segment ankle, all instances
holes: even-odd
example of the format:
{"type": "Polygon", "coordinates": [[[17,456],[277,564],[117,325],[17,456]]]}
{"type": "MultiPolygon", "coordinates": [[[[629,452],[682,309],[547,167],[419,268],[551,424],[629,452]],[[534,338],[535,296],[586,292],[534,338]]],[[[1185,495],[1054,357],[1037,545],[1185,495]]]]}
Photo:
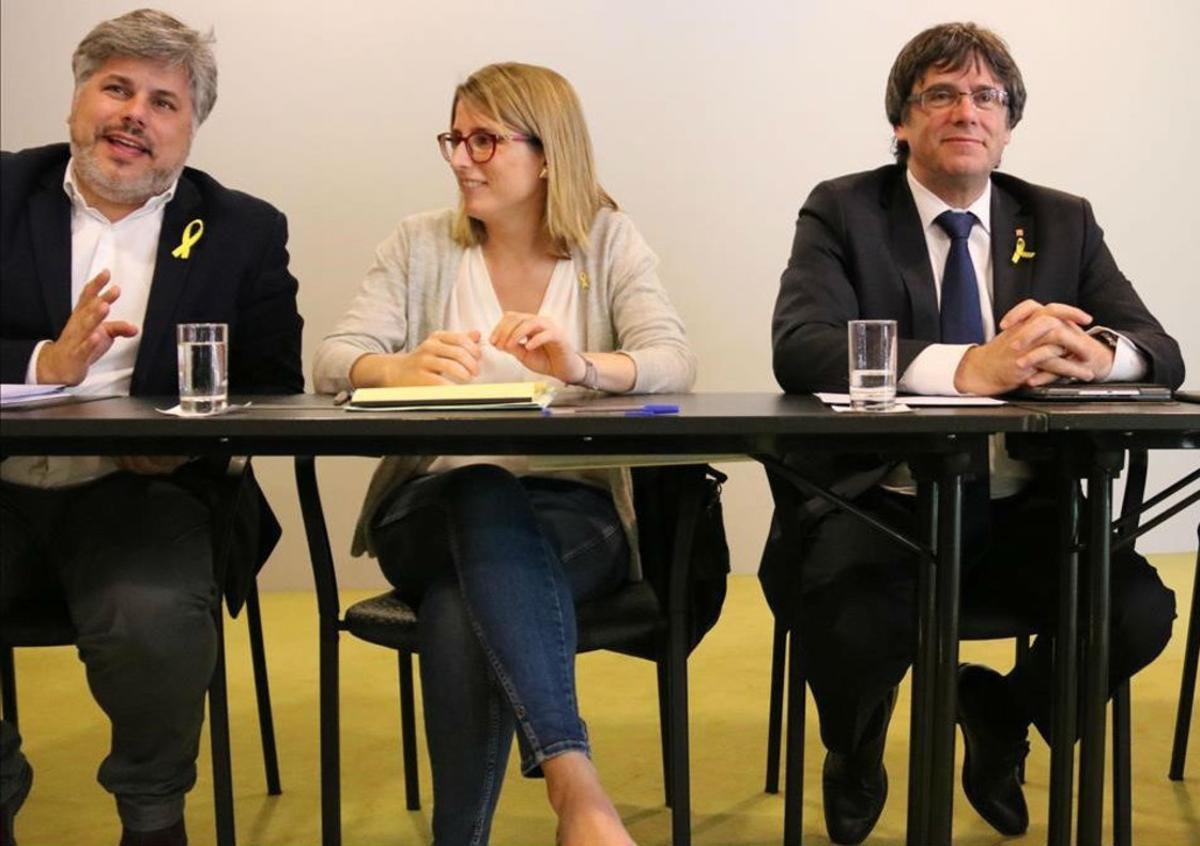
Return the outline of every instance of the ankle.
{"type": "Polygon", "coordinates": [[[603,795],[598,775],[592,763],[585,753],[578,751],[569,751],[546,760],[541,765],[545,780],[548,799],[552,807],[560,816],[566,807],[598,792],[603,795]]]}
{"type": "Polygon", "coordinates": [[[631,846],[633,842],[622,822],[619,814],[600,782],[599,776],[590,759],[581,752],[569,752],[544,762],[541,766],[546,777],[548,798],[559,820],[557,842],[562,846],[631,846]]]}

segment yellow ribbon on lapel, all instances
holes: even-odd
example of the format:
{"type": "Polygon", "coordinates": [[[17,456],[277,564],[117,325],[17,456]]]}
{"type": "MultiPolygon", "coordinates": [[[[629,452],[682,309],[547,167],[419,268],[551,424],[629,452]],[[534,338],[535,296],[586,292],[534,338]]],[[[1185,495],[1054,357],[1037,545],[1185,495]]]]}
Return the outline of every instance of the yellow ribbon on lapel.
{"type": "Polygon", "coordinates": [[[1014,252],[1011,258],[1011,262],[1015,265],[1022,259],[1031,259],[1036,256],[1036,252],[1026,251],[1026,243],[1023,237],[1017,237],[1016,244],[1014,252]]]}
{"type": "Polygon", "coordinates": [[[190,257],[191,248],[199,241],[203,234],[204,230],[204,222],[200,219],[193,219],[184,229],[181,242],[170,254],[174,257],[185,260],[190,257]]]}

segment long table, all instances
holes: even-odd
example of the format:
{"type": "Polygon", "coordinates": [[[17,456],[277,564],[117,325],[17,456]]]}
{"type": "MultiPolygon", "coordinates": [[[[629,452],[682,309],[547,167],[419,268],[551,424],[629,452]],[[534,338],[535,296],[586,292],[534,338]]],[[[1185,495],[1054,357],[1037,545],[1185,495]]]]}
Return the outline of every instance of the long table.
{"type": "MultiPolygon", "coordinates": [[[[1082,467],[1072,478],[1098,473],[1111,488],[1113,450],[1128,447],[1129,432],[1139,432],[1138,445],[1194,445],[1200,422],[1197,406],[1015,406],[924,408],[908,414],[837,414],[812,397],[767,393],[704,393],[654,397],[655,402],[678,404],[680,413],[638,418],[604,412],[606,408],[629,405],[630,397],[599,398],[578,413],[546,416],[534,412],[438,413],[351,412],[334,406],[327,396],[253,397],[251,408],[212,418],[175,418],[158,413],[174,399],[122,398],[0,412],[0,454],[151,454],[328,456],[406,454],[747,455],[769,459],[800,451],[873,452],[911,463],[916,473],[925,518],[922,538],[895,537],[919,556],[918,638],[913,672],[914,696],[910,782],[909,844],[951,843],[963,478],[980,469],[989,435],[1001,433],[1074,457],[1063,468],[1082,467]]],[[[1103,697],[1094,697],[1098,674],[1107,668],[1107,637],[1102,635],[1085,655],[1088,716],[1099,707],[1101,744],[1095,751],[1093,716],[1085,718],[1085,757],[1081,766],[1080,843],[1089,843],[1100,816],[1092,780],[1097,764],[1103,773],[1103,697]]],[[[675,843],[688,842],[687,771],[686,766],[673,787],[675,843]]],[[[1054,782],[1066,790],[1067,836],[1069,842],[1071,768],[1056,758],[1054,782]]],[[[1089,627],[1107,619],[1106,592],[1089,592],[1089,627]]],[[[1088,571],[1093,582],[1106,574],[1107,543],[1096,537],[1089,548],[1099,563],[1088,571]]],[[[1073,522],[1064,530],[1063,566],[1069,573],[1078,561],[1073,522]]],[[[1073,610],[1059,625],[1063,648],[1075,643],[1073,610]]],[[[1074,659],[1060,663],[1060,691],[1073,684],[1074,659]]],[[[1091,496],[1088,507],[1108,521],[1109,498],[1091,496]]],[[[785,821],[785,842],[798,844],[800,831],[785,821]]],[[[1077,520],[1078,500],[1064,504],[1064,519],[1077,520]]]]}

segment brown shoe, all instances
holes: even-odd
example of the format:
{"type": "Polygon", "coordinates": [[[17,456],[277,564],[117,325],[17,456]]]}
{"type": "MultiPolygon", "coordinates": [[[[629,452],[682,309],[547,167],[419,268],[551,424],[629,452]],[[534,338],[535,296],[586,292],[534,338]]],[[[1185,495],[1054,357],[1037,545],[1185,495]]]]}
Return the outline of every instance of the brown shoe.
{"type": "Polygon", "coordinates": [[[187,837],[182,817],[178,822],[168,828],[144,832],[134,831],[124,828],[119,846],[187,846],[187,837]]]}

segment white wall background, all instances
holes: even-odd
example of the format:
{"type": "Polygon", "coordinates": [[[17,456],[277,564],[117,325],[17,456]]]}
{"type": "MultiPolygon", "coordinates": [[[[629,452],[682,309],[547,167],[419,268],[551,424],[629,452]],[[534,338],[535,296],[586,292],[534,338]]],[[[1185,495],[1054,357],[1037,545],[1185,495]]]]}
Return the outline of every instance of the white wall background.
{"type": "MultiPolygon", "coordinates": [[[[1200,386],[1200,329],[1197,325],[1196,204],[1200,183],[1194,161],[1200,142],[1200,62],[1194,40],[1200,29],[1200,5],[1193,0],[1043,2],[792,0],[668,2],[622,0],[453,2],[401,0],[167,0],[161,6],[196,28],[215,27],[221,84],[217,107],[197,137],[190,163],[277,205],[290,217],[292,269],[300,280],[306,359],[345,307],[376,245],[404,215],[454,203],[454,184],[432,138],[447,127],[452,88],[478,66],[498,60],[521,60],[555,67],[577,86],[588,116],[604,184],[635,220],[662,260],[661,274],[687,324],[701,361],[699,390],[771,390],[769,320],[797,209],[817,180],[888,162],[890,133],[882,105],[885,78],[898,48],[924,26],[953,18],[977,20],[1006,36],[1026,78],[1030,102],[1004,162],[1006,171],[1090,197],[1118,262],[1153,310],[1184,346],[1192,386],[1200,386]]],[[[136,7],[128,1],[2,0],[0,13],[0,147],[11,150],[63,139],[72,86],[68,57],[94,23],[136,7]]],[[[344,585],[379,584],[373,562],[348,559],[349,534],[372,462],[363,458],[320,461],[325,503],[344,585]]],[[[264,575],[264,587],[306,587],[310,581],[289,459],[259,459],[260,476],[285,525],[285,537],[264,575]]],[[[738,465],[726,490],[726,508],[736,569],[753,573],[767,525],[770,496],[756,467],[738,465]]],[[[1196,509],[1148,537],[1144,550],[1194,550],[1196,509]]],[[[1152,459],[1152,485],[1199,461],[1193,454],[1159,454],[1152,459]]]]}

